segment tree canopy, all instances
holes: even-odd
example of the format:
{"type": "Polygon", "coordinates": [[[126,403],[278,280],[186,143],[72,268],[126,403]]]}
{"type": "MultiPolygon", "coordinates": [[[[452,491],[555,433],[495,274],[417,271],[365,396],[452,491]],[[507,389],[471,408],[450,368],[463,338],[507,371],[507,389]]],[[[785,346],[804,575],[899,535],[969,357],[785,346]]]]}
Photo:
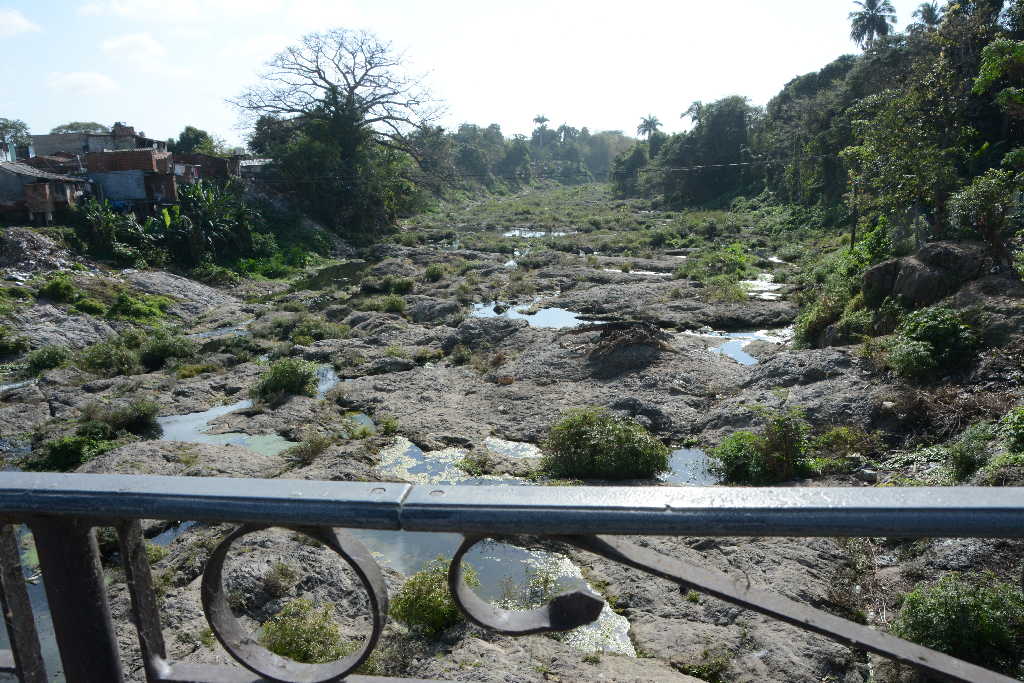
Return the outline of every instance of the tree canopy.
{"type": "Polygon", "coordinates": [[[213,156],[224,156],[229,153],[225,142],[221,139],[210,134],[206,131],[192,126],[186,126],[176,139],[172,138],[168,140],[168,148],[172,153],[181,154],[205,154],[213,156]]]}
{"type": "Polygon", "coordinates": [[[75,121],[57,126],[50,130],[50,134],[88,133],[99,134],[110,133],[110,128],[103,124],[91,121],[75,121]]]}
{"type": "Polygon", "coordinates": [[[13,119],[0,117],[0,141],[17,144],[28,144],[31,140],[30,133],[27,124],[23,121],[19,119],[13,119]]]}
{"type": "Polygon", "coordinates": [[[378,143],[406,147],[409,132],[430,125],[440,115],[440,106],[418,79],[403,73],[401,59],[388,43],[367,32],[340,28],[305,36],[298,45],[289,47],[271,59],[260,75],[260,83],[247,89],[232,101],[234,105],[254,118],[268,116],[278,119],[329,120],[333,115],[325,104],[336,102],[345,107],[355,127],[363,130],[378,143]]]}

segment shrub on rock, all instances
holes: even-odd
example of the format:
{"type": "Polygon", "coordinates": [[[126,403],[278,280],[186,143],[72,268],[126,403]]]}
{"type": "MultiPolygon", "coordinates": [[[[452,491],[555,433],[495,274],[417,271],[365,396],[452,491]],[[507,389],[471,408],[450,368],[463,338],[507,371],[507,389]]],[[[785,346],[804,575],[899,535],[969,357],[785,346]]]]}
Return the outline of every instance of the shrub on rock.
{"type": "Polygon", "coordinates": [[[303,663],[311,664],[332,662],[348,654],[352,649],[343,641],[339,627],[334,618],[332,605],[326,604],[318,608],[308,599],[297,599],[290,602],[276,615],[264,623],[260,639],[263,645],[276,654],[303,663]]]}
{"type": "Polygon", "coordinates": [[[60,366],[67,362],[71,356],[71,352],[66,346],[60,345],[49,345],[40,348],[28,354],[26,358],[28,373],[32,375],[37,375],[46,370],[55,368],[60,366]]]}
{"type": "Polygon", "coordinates": [[[283,358],[272,363],[268,369],[262,376],[252,391],[253,397],[266,400],[270,400],[291,395],[315,396],[317,387],[317,365],[311,362],[296,358],[283,358]]]}
{"type": "Polygon", "coordinates": [[[809,427],[801,410],[775,411],[762,408],[758,411],[766,420],[766,425],[760,434],[744,430],[730,435],[716,448],[709,452],[711,460],[710,470],[724,482],[735,483],[764,484],[777,483],[791,479],[806,469],[806,458],[809,448],[809,427]]]}
{"type": "Polygon", "coordinates": [[[140,362],[147,370],[154,371],[164,367],[168,359],[177,359],[181,360],[193,357],[197,351],[197,345],[191,340],[184,336],[159,333],[143,343],[139,351],[140,362]]]}
{"type": "MultiPolygon", "coordinates": [[[[411,629],[430,637],[435,637],[445,630],[461,622],[463,617],[450,594],[447,581],[448,563],[443,557],[438,557],[421,570],[409,578],[392,601],[390,611],[391,616],[411,629]]],[[[475,572],[465,564],[463,569],[465,580],[469,586],[479,586],[479,581],[475,572]]]]}
{"type": "Polygon", "coordinates": [[[638,423],[630,419],[614,417],[603,410],[592,409],[573,412],[552,427],[543,446],[545,453],[541,465],[545,472],[556,478],[621,480],[628,479],[649,479],[669,470],[669,449],[638,423]]]}
{"type": "Polygon", "coordinates": [[[1018,587],[999,581],[993,573],[965,574],[953,572],[930,584],[920,585],[906,595],[892,630],[899,636],[944,653],[1014,676],[1021,674],[1021,660],[1024,654],[1024,592],[1018,587]]]}

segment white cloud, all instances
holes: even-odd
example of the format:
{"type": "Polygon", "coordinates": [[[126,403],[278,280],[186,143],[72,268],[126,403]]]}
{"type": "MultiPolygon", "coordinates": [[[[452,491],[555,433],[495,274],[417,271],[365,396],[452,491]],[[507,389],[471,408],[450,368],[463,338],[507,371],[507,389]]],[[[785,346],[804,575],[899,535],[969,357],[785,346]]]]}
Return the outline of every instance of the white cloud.
{"type": "Polygon", "coordinates": [[[0,8],[0,37],[7,37],[15,35],[19,33],[39,31],[40,27],[28,19],[19,10],[0,8]]]}
{"type": "Polygon", "coordinates": [[[117,90],[119,86],[115,81],[106,75],[94,72],[54,72],[49,75],[47,84],[50,89],[67,94],[84,96],[106,94],[117,90]]]}
{"type": "Polygon", "coordinates": [[[123,35],[103,41],[101,47],[105,53],[128,60],[154,60],[166,56],[168,50],[148,33],[136,33],[123,35]]]}

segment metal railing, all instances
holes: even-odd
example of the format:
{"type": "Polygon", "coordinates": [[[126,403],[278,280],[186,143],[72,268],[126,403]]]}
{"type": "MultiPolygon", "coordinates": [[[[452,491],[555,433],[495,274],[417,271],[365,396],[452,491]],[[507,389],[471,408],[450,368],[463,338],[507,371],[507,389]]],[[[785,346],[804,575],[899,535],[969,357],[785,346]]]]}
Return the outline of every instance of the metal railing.
{"type": "Polygon", "coordinates": [[[67,681],[114,683],[124,679],[95,536],[95,527],[115,527],[147,680],[172,682],[377,681],[398,679],[350,675],[372,653],[386,621],[388,597],[381,569],[366,548],[344,529],[371,529],[461,533],[464,539],[449,567],[449,586],[464,615],[479,625],[512,635],[566,630],[595,621],[602,608],[602,598],[586,590],[563,593],[541,608],[511,612],[481,600],[463,581],[461,558],[472,546],[488,537],[521,534],[547,536],[620,563],[823,635],[847,645],[907,663],[939,677],[970,682],[1015,680],[749,585],[743,581],[642,548],[616,536],[653,535],[776,537],[1024,537],[1024,488],[756,488],[624,487],[443,487],[400,484],[109,475],[3,473],[0,477],[0,585],[11,650],[0,652],[0,671],[15,673],[22,682],[43,683],[47,678],[22,570],[14,524],[26,523],[34,535],[59,652],[67,681]],[[245,632],[231,611],[222,583],[222,570],[231,544],[240,537],[270,526],[288,528],[312,536],[334,551],[354,570],[369,598],[371,632],[358,650],[331,664],[302,664],[273,655],[245,632]],[[213,632],[226,650],[245,668],[170,662],[160,626],[158,606],[140,525],[142,519],[240,523],[212,553],[202,574],[202,605],[213,632]]]}

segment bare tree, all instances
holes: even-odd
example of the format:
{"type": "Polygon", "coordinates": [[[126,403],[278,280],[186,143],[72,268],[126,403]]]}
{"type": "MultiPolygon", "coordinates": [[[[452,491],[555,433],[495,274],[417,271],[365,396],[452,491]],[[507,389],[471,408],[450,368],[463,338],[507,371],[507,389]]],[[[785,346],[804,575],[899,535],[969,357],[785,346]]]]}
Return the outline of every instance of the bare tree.
{"type": "Polygon", "coordinates": [[[316,118],[330,102],[339,100],[360,113],[361,126],[372,131],[379,143],[406,148],[404,142],[410,133],[425,128],[438,119],[442,111],[440,105],[416,79],[401,72],[402,56],[394,52],[390,43],[381,41],[373,33],[340,29],[306,35],[299,45],[289,47],[271,59],[261,74],[261,82],[229,101],[252,118],[268,115],[279,119],[316,118]]]}

